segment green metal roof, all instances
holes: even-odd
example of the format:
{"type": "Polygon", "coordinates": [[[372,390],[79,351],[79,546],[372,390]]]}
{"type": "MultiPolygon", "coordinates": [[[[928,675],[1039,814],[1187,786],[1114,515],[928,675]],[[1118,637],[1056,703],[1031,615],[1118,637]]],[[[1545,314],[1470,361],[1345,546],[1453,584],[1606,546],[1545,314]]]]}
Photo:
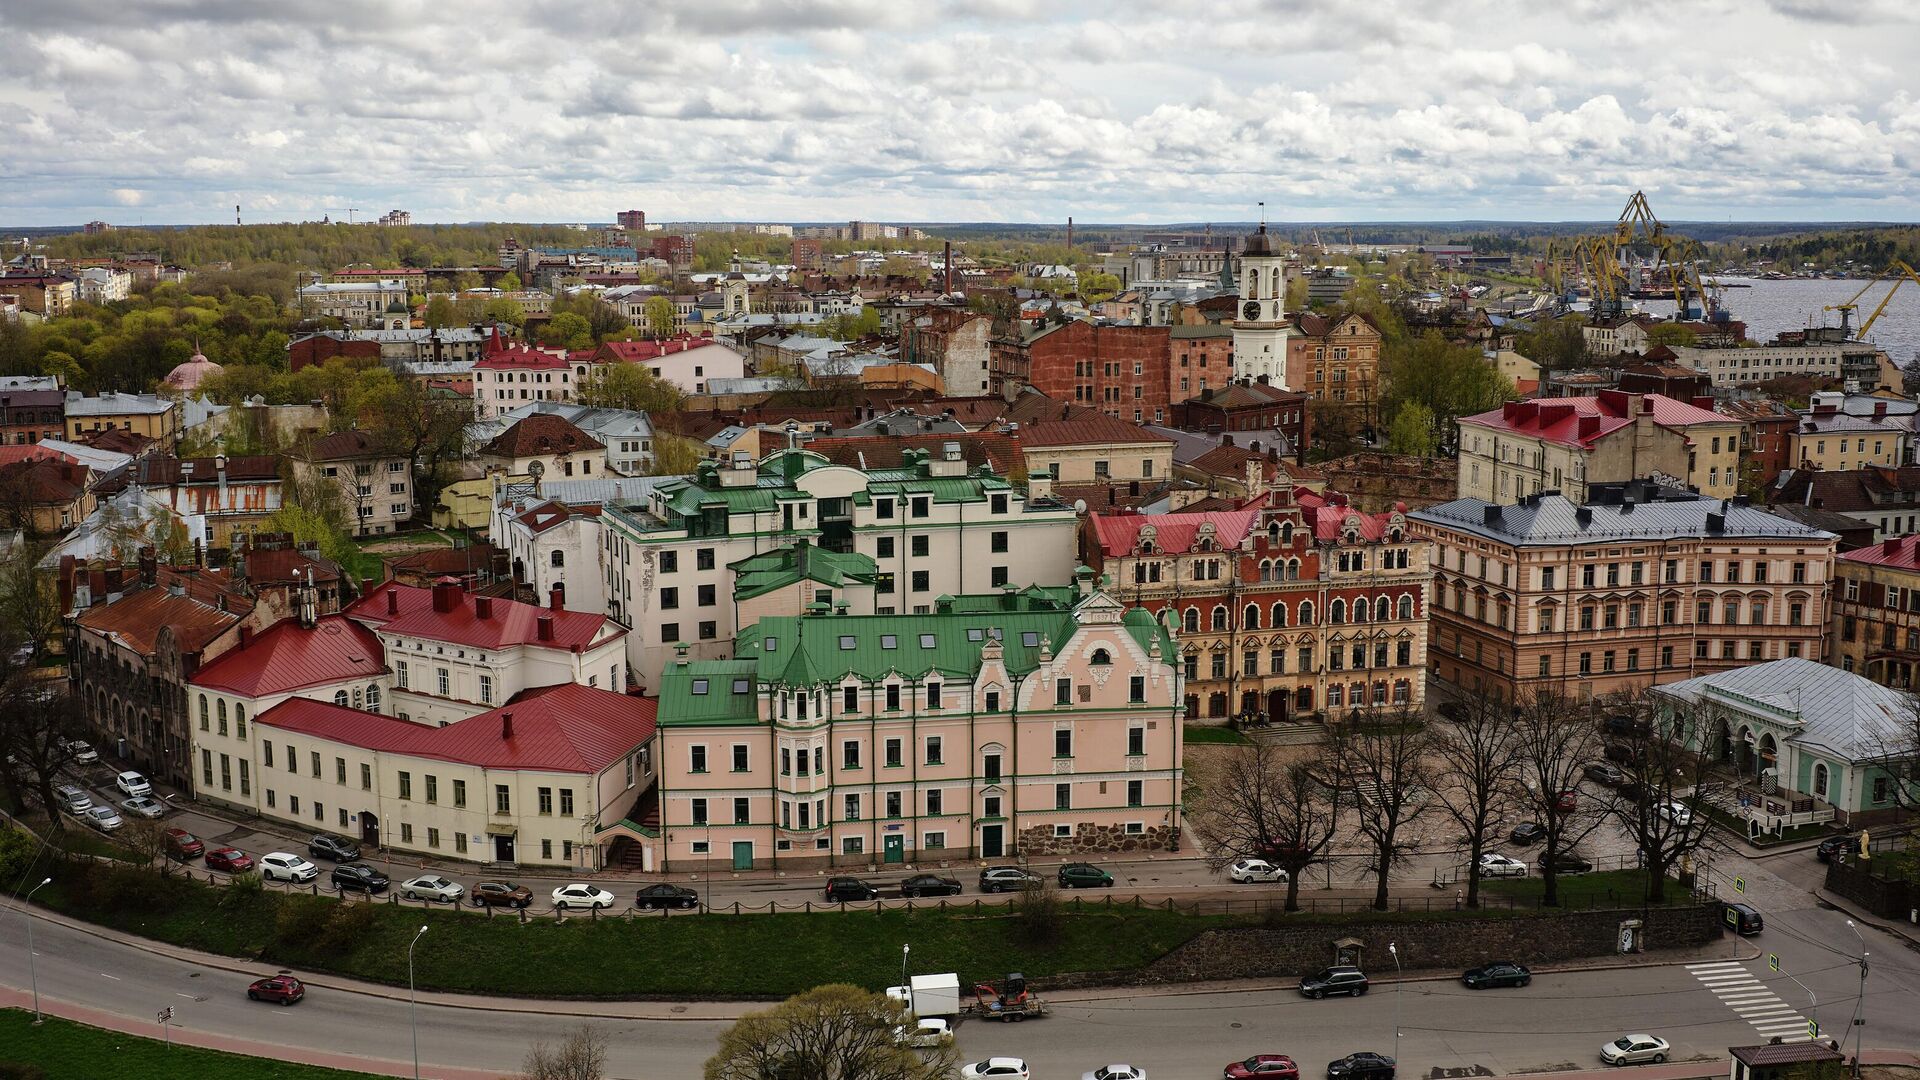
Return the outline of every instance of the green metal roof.
{"type": "Polygon", "coordinates": [[[833,552],[803,540],[794,544],[753,555],[729,565],[735,576],[735,600],[746,600],[806,579],[836,588],[851,584],[873,584],[878,568],[872,559],[862,554],[833,552]]]}
{"type": "Polygon", "coordinates": [[[691,661],[682,666],[671,662],[663,676],[657,718],[659,725],[702,724],[757,722],[758,714],[755,692],[756,663],[743,660],[718,660],[714,661],[691,661]]]}

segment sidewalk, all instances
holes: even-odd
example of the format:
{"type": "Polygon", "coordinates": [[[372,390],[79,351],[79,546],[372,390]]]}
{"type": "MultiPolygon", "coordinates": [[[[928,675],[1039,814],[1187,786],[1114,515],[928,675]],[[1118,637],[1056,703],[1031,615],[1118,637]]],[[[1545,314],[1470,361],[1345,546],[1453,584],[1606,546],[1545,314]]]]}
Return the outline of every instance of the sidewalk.
{"type": "Polygon", "coordinates": [[[1814,895],[1818,901],[1846,914],[1857,923],[1903,939],[1911,946],[1920,947],[1920,926],[1896,920],[1889,920],[1867,913],[1851,901],[1843,899],[1822,887],[1814,889],[1814,895]]]}

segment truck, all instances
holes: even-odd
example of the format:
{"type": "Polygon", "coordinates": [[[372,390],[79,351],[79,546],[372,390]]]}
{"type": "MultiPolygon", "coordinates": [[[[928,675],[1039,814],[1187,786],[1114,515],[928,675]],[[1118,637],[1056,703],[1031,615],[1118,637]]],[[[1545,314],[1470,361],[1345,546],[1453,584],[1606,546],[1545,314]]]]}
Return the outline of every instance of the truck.
{"type": "Polygon", "coordinates": [[[911,976],[907,986],[889,987],[885,992],[890,999],[903,1003],[911,1013],[920,1018],[941,1017],[955,1018],[962,1012],[960,993],[960,983],[957,972],[911,976]]]}
{"type": "Polygon", "coordinates": [[[989,982],[977,983],[973,989],[974,1000],[968,1006],[968,1016],[1014,1023],[1021,1022],[1030,1017],[1041,1017],[1048,1014],[1048,1006],[1028,990],[1024,976],[1019,973],[1008,974],[1003,987],[997,988],[989,982]]]}

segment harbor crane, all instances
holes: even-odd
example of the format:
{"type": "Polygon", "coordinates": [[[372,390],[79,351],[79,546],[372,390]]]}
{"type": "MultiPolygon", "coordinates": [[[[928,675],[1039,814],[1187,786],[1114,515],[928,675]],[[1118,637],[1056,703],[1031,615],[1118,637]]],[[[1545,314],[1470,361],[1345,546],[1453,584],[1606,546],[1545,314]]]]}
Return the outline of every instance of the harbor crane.
{"type": "Polygon", "coordinates": [[[1824,311],[1841,311],[1841,330],[1850,337],[1863,338],[1886,310],[1890,302],[1902,285],[1910,281],[1920,288],[1920,275],[1904,261],[1895,259],[1882,273],[1869,280],[1853,297],[1843,304],[1825,306],[1824,311]],[[1885,295],[1856,332],[1851,329],[1851,319],[1858,309],[1861,298],[1884,279],[1891,279],[1892,283],[1885,295]]]}

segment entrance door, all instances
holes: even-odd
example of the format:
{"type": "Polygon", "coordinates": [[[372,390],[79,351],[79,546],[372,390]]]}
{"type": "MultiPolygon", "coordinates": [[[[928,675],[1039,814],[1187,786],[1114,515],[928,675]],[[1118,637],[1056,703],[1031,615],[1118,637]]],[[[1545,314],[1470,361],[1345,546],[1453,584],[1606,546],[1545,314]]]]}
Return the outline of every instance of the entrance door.
{"type": "Polygon", "coordinates": [[[364,811],[359,814],[361,833],[361,842],[369,848],[376,850],[379,846],[379,827],[377,817],[373,813],[364,811]]]}
{"type": "Polygon", "coordinates": [[[504,864],[512,864],[515,860],[515,849],[514,838],[510,836],[496,835],[494,839],[495,861],[504,864]]]}
{"type": "Polygon", "coordinates": [[[904,837],[897,834],[890,834],[883,837],[883,862],[890,864],[902,863],[904,859],[904,837]]]}
{"type": "Polygon", "coordinates": [[[981,836],[981,858],[996,858],[1004,855],[1003,825],[983,825],[981,836]]]}
{"type": "Polygon", "coordinates": [[[749,840],[743,841],[734,841],[732,845],[732,870],[751,870],[753,866],[753,842],[749,840]]]}

